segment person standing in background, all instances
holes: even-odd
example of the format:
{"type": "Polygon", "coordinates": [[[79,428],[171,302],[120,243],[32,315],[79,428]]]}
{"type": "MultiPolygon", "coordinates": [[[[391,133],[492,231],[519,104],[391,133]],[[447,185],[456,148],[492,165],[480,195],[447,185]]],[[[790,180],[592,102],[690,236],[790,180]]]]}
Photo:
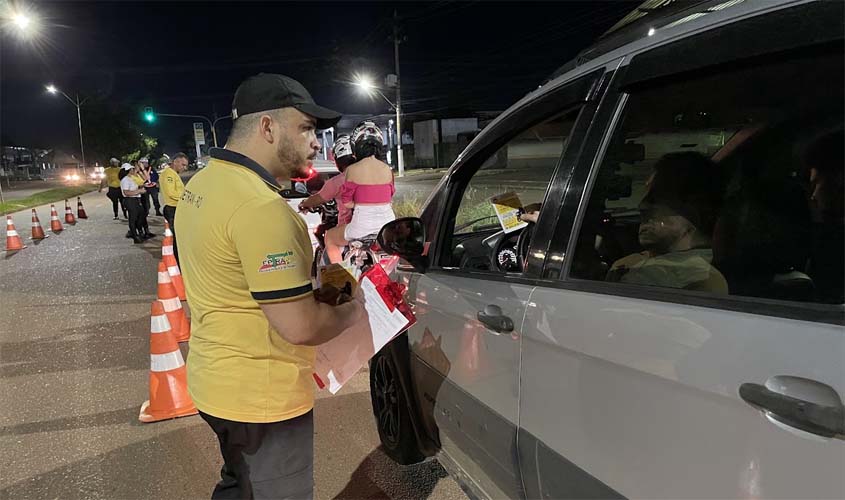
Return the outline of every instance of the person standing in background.
{"type": "Polygon", "coordinates": [[[159,180],[163,198],[163,213],[164,217],[168,222],[174,235],[174,241],[173,245],[174,255],[178,263],[179,259],[175,223],[176,206],[181,198],[185,188],[182,180],[180,174],[186,170],[188,165],[188,158],[186,154],[180,152],[174,156],[169,166],[163,169],[159,177],[159,180]]]}
{"type": "Polygon", "coordinates": [[[123,197],[121,193],[121,180],[119,176],[121,171],[119,159],[111,157],[109,166],[104,169],[105,177],[105,181],[107,185],[107,197],[111,200],[114,214],[113,220],[119,220],[118,211],[118,205],[120,205],[124,218],[127,218],[127,210],[123,202],[123,197]]]}
{"type": "Polygon", "coordinates": [[[140,178],[136,175],[137,167],[126,162],[121,168],[127,173],[120,182],[124,203],[129,213],[129,231],[128,236],[133,240],[135,244],[139,244],[143,242],[143,227],[141,222],[142,210],[141,201],[141,196],[146,192],[144,187],[136,181],[140,178]]]}
{"type": "MultiPolygon", "coordinates": [[[[150,232],[147,217],[149,206],[149,200],[145,195],[140,197],[141,209],[142,209],[139,218],[139,227],[143,229],[140,232],[142,239],[148,239],[153,237],[156,235],[150,232]]],[[[148,161],[144,158],[135,162],[135,169],[129,174],[139,186],[144,187],[146,193],[146,187],[149,181],[145,173],[145,165],[148,161]]]]}
{"type": "Polygon", "coordinates": [[[159,174],[158,169],[147,166],[150,184],[147,188],[147,195],[152,201],[155,211],[155,216],[162,216],[161,207],[159,197],[159,174]]]}

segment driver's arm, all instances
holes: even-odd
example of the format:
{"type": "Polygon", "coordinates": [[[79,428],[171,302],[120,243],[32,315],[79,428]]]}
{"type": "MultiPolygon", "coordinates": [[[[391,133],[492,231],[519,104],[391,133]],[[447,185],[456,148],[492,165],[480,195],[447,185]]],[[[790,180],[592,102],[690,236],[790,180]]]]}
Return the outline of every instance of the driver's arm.
{"type": "Polygon", "coordinates": [[[524,213],[520,215],[520,220],[531,223],[537,223],[537,222],[541,208],[541,203],[534,203],[524,207],[524,213]]]}
{"type": "Polygon", "coordinates": [[[322,197],[320,193],[317,193],[300,202],[299,209],[302,210],[309,209],[323,204],[327,201],[322,197]]]}

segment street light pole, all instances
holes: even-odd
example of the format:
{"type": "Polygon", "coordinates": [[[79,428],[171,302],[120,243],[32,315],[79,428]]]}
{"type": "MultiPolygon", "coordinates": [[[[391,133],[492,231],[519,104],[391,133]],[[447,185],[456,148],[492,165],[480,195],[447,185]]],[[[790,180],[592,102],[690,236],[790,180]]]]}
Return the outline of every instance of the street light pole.
{"type": "Polygon", "coordinates": [[[83,137],[81,115],[81,105],[78,94],[76,96],[76,101],[78,120],[78,125],[79,131],[81,152],[83,168],[83,176],[87,175],[86,174],[86,162],[85,157],[83,137]]]}
{"type": "Polygon", "coordinates": [[[69,96],[64,92],[53,85],[47,85],[46,89],[49,93],[54,94],[59,93],[75,106],[77,108],[78,126],[81,152],[83,176],[86,174],[85,157],[83,136],[81,114],[81,106],[89,99],[86,98],[80,101],[78,92],[74,99],[69,96]]]}
{"type": "Polygon", "coordinates": [[[404,177],[404,160],[402,148],[401,117],[401,83],[399,59],[399,47],[400,41],[398,23],[398,14],[394,10],[394,23],[393,28],[395,67],[396,79],[396,101],[395,105],[396,115],[397,153],[398,177],[404,177]]]}

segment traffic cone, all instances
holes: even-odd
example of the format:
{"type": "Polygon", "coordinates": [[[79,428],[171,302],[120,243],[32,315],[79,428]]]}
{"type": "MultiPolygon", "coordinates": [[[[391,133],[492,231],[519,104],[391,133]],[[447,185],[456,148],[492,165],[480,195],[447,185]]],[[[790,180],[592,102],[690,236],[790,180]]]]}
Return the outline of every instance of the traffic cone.
{"type": "Polygon", "coordinates": [[[167,267],[167,269],[180,300],[186,300],[186,292],[180,269],[174,255],[173,246],[173,234],[169,228],[169,224],[165,221],[165,229],[164,238],[162,246],[162,258],[167,267]]]}
{"type": "Polygon", "coordinates": [[[81,197],[77,197],[77,215],[79,219],[88,219],[87,213],[86,212],[81,201],[81,197]]]}
{"type": "Polygon", "coordinates": [[[7,215],[7,225],[6,248],[6,252],[12,252],[21,250],[26,247],[23,243],[20,237],[17,232],[11,215],[7,215]]]}
{"type": "Polygon", "coordinates": [[[139,415],[139,422],[148,423],[197,414],[198,412],[187,390],[187,380],[186,367],[181,352],[172,331],[161,300],[152,302],[151,311],[150,354],[151,362],[149,381],[149,399],[142,404],[139,415]]]}
{"type": "Polygon", "coordinates": [[[54,205],[55,204],[51,204],[51,230],[55,233],[59,233],[63,230],[63,226],[61,222],[58,217],[56,209],[54,205]]]}
{"type": "Polygon", "coordinates": [[[190,336],[190,323],[171,279],[164,261],[160,261],[158,268],[158,289],[157,294],[158,300],[162,302],[165,311],[173,329],[173,332],[178,342],[185,342],[189,340],[190,336]]]}
{"type": "Polygon", "coordinates": [[[32,225],[31,232],[32,230],[32,235],[31,239],[34,241],[46,239],[48,237],[45,233],[41,225],[37,214],[36,209],[32,209],[32,225]]]}
{"type": "Polygon", "coordinates": [[[70,225],[74,225],[76,222],[74,215],[69,205],[68,200],[65,200],[65,223],[70,225]]]}

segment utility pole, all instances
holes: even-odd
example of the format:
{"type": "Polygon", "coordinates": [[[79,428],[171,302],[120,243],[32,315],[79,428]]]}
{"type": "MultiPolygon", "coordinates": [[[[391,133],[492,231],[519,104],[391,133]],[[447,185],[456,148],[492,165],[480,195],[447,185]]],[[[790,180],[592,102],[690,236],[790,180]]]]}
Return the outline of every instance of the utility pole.
{"type": "Polygon", "coordinates": [[[79,99],[79,95],[77,94],[75,103],[77,108],[78,120],[78,126],[80,139],[80,143],[82,162],[83,178],[86,174],[86,165],[84,147],[82,128],[81,113],[81,106],[82,104],[79,99]]]}
{"type": "Polygon", "coordinates": [[[401,83],[399,59],[399,45],[401,42],[399,33],[398,14],[396,10],[394,10],[393,36],[394,46],[396,85],[396,99],[395,103],[396,117],[397,153],[398,177],[404,177],[404,160],[402,148],[401,117],[401,83]]]}

